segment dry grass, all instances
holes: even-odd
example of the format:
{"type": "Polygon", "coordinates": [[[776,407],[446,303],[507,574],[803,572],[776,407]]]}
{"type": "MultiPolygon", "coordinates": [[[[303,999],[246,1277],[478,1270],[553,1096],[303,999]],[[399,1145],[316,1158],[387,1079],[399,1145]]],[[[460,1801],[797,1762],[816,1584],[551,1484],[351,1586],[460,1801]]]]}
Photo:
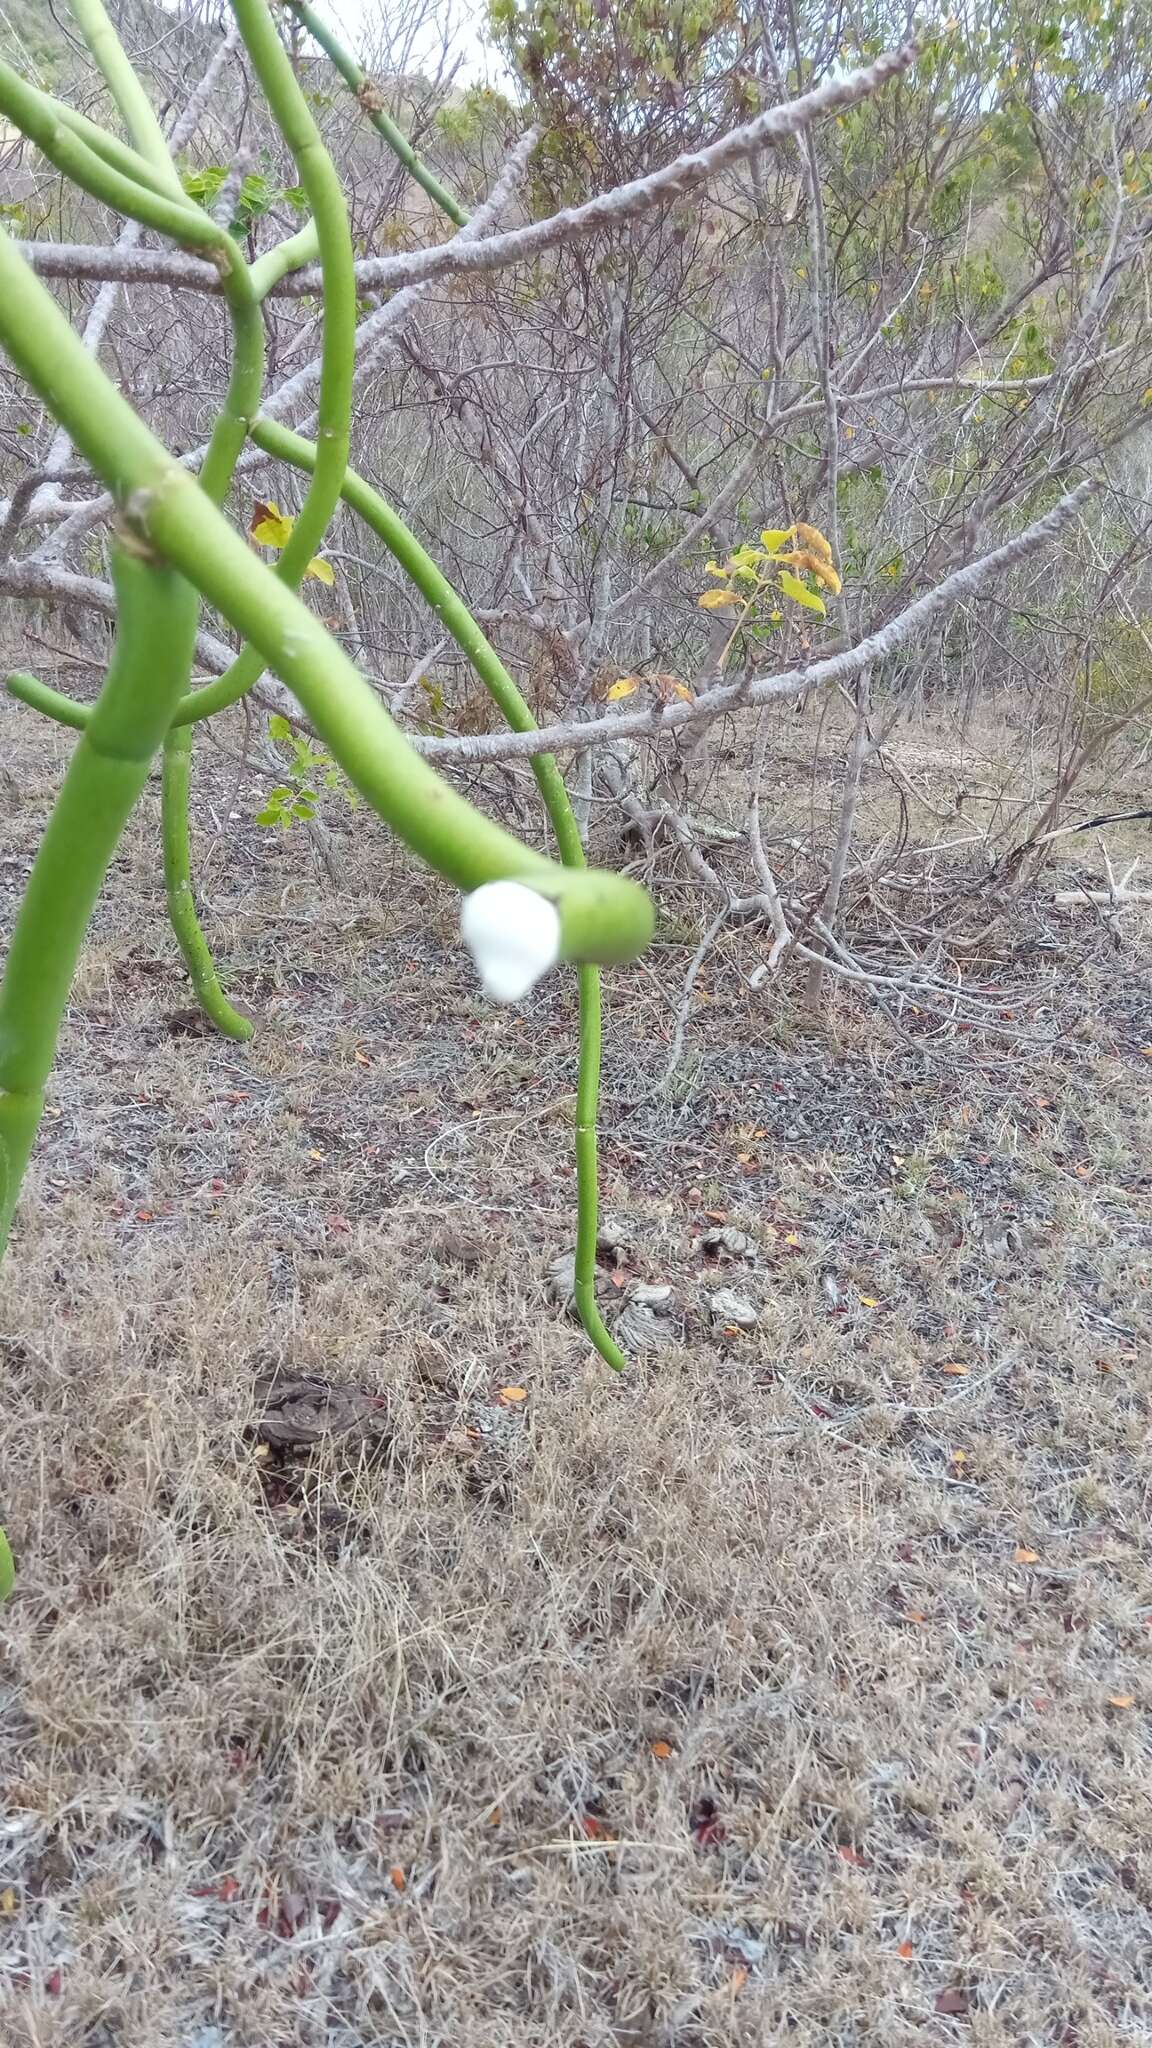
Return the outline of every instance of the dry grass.
{"type": "MultiPolygon", "coordinates": [[[[819,1036],[776,995],[756,1002],[717,973],[692,1032],[696,1063],[673,1099],[656,1090],[682,947],[613,982],[605,1194],[629,1226],[641,1275],[674,1282],[685,1316],[681,1347],[614,1382],[543,1300],[543,1272],[572,1229],[563,1093],[571,1087],[571,992],[559,982],[521,1019],[480,1005],[454,947],[446,893],[401,898],[380,833],[358,818],[342,892],[316,880],[300,843],[241,831],[235,873],[209,866],[210,930],[260,1021],[250,1050],[168,1032],[164,1018],[187,1001],[162,918],[151,816],[140,821],[103,904],[63,1046],[57,1089],[1,1294],[6,1378],[0,1493],[21,1560],[0,1685],[0,2033],[34,2048],[740,2048],[766,2042],[1111,2046],[1152,2030],[1152,1674],[1148,1564],[1150,1018],[1146,943],[1117,958],[1089,918],[1068,914],[1073,954],[1013,979],[1013,1002],[1061,1016],[1068,1034],[1043,1056],[963,1045],[930,1062],[842,1004],[819,1036]],[[256,1375],[272,1361],[358,1383],[380,1397],[384,1445],[376,1459],[261,1460],[248,1430],[256,1375]],[[709,1334],[695,1234],[715,1207],[760,1241],[760,1261],[731,1278],[762,1310],[753,1336],[709,1334]]],[[[2,722],[31,794],[9,815],[4,874],[14,892],[56,764],[23,712],[2,722]]],[[[226,807],[232,770],[207,778],[226,807]]]]}

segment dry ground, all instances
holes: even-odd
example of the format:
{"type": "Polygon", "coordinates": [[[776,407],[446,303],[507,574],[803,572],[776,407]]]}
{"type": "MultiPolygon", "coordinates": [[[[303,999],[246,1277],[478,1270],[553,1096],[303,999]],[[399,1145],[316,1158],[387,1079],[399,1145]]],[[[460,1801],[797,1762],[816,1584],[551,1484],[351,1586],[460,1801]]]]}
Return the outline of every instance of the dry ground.
{"type": "MultiPolygon", "coordinates": [[[[21,1563],[0,1666],[0,2038],[26,2048],[751,2048],[751,2044],[1119,2044],[1152,2033],[1152,1587],[1148,1569],[1152,1116],[1147,932],[1116,953],[1090,913],[1047,918],[1058,951],[983,963],[982,980],[1036,1044],[959,1041],[925,1056],[840,997],[819,1031],[776,989],[756,997],[714,963],[674,1090],[660,1092],[669,1008],[689,947],[669,942],[611,985],[604,1188],[631,1245],[625,1272],[675,1286],[683,1341],[615,1382],[543,1295],[547,1263],[570,1242],[571,987],[560,977],[521,1016],[484,1007],[454,943],[447,891],[410,892],[381,832],[356,818],[340,887],[319,878],[301,842],[245,828],[207,867],[208,930],[260,1025],[250,1049],[170,1027],[187,998],[163,919],[151,799],[114,874],[88,951],[0,1303],[5,1379],[0,1495],[21,1563]],[[367,1389],[380,1420],[373,1451],[265,1456],[251,1434],[257,1376],[276,1363],[367,1389]],[[753,1236],[759,1255],[728,1270],[693,1247],[712,1210],[753,1236]],[[721,1280],[753,1298],[761,1326],[743,1337],[710,1327],[706,1291],[721,1280]]],[[[2,874],[9,911],[63,750],[10,707],[2,731],[26,792],[8,799],[2,874]]],[[[201,773],[203,851],[215,812],[255,807],[225,762],[201,773]]]]}

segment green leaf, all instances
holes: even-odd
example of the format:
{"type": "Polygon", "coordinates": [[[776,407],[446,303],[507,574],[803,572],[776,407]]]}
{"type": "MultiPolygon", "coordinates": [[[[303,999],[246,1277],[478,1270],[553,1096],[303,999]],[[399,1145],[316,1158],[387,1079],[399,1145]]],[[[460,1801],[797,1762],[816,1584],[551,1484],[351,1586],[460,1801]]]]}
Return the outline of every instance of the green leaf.
{"type": "Polygon", "coordinates": [[[280,714],[275,714],[269,719],[268,730],[269,737],[274,741],[284,741],[291,742],[294,736],[292,727],[287,718],[280,714]]]}
{"type": "Polygon", "coordinates": [[[823,599],[811,591],[794,575],[788,569],[782,569],[779,573],[779,584],[783,593],[797,603],[826,617],[826,607],[823,599]]]}
{"type": "Polygon", "coordinates": [[[5,1532],[0,1528],[0,1601],[6,1600],[11,1592],[15,1581],[15,1568],[11,1550],[5,1532]]]}

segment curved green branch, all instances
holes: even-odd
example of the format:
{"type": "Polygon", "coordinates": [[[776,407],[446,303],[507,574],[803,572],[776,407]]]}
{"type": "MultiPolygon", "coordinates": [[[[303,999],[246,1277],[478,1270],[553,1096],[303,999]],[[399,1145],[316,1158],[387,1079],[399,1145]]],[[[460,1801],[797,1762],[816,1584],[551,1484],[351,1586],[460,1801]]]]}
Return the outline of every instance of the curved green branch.
{"type": "Polygon", "coordinates": [[[63,175],[102,203],[183,245],[224,255],[232,238],[180,190],[180,198],[156,187],[163,181],[145,162],[146,184],[100,155],[56,110],[53,104],[20,79],[10,67],[0,61],[0,109],[63,175]]]}
{"type": "MultiPolygon", "coordinates": [[[[129,145],[74,108],[20,79],[23,91],[34,96],[39,102],[46,120],[50,117],[55,125],[67,129],[110,167],[140,185],[157,194],[173,196],[170,180],[129,145]]],[[[7,65],[0,67],[0,75],[5,79],[5,91],[11,78],[18,77],[7,65]]]]}
{"type": "MultiPolygon", "coordinates": [[[[323,330],[318,401],[317,450],[312,482],[273,573],[286,586],[297,588],[322,540],[341,496],[348,454],[355,357],[356,288],[352,249],[343,192],[263,0],[233,0],[242,36],[278,125],[291,152],[312,211],[310,227],[316,239],[323,278],[323,330]]],[[[240,700],[259,678],[266,662],[258,647],[247,645],[224,675],[181,705],[177,722],[199,719],[240,700]]]]}
{"type": "Polygon", "coordinates": [[[287,0],[288,7],[328,57],[348,85],[366,116],[399,161],[437,206],[459,227],[466,225],[470,215],[423,161],[408,139],[379,103],[370,78],[305,0],[287,0]]]}
{"type": "Polygon", "coordinates": [[[210,950],[198,921],[191,879],[189,804],[192,734],[190,727],[171,728],[164,739],[162,791],[162,823],[164,875],[168,912],[197,1000],[205,1013],[223,1035],[244,1042],[253,1036],[253,1023],[231,1005],[220,984],[210,950]]]}
{"type": "Polygon", "coordinates": [[[58,723],[82,732],[88,728],[93,706],[79,703],[47,685],[29,673],[20,671],[7,674],[4,679],[4,686],[10,695],[58,723]]]}
{"type": "MultiPolygon", "coordinates": [[[[515,681],[447,578],[386,499],[355,471],[345,474],[343,496],[406,572],[466,656],[513,731],[535,731],[537,722],[515,681]]],[[[600,1355],[615,1370],[625,1369],[626,1359],[602,1322],[595,1291],[598,1220],[598,1117],[602,1041],[600,972],[595,964],[584,964],[579,969],[580,1036],[576,1139],[578,1210],[574,1296],[581,1324],[600,1355]]],[[[554,755],[533,756],[531,765],[566,868],[584,869],[584,851],[564,780],[554,755]]],[[[267,454],[309,470],[317,458],[314,445],[279,424],[261,419],[254,424],[253,438],[267,454]]]]}
{"type": "Polygon", "coordinates": [[[135,543],[123,540],[114,547],[112,565],[118,600],[117,636],[107,676],[87,728],[79,740],[32,867],[0,983],[0,1250],[6,1241],[23,1173],[43,1110],[43,1095],[79,953],[108,865],[170,722],[171,710],[192,666],[198,608],[196,590],[170,567],[160,565],[135,543]]]}
{"type": "Polygon", "coordinates": [[[251,264],[250,273],[256,297],[262,301],[281,279],[293,271],[315,262],[319,255],[319,244],[314,221],[310,220],[301,229],[266,251],[251,264]]]}
{"type": "Polygon", "coordinates": [[[126,54],[101,0],[71,0],[71,9],[91,53],[106,82],[136,152],[149,163],[174,197],[183,201],[185,196],[158,118],[140,80],[126,54]]]}
{"type": "Polygon", "coordinates": [[[557,905],[564,957],[605,961],[630,958],[642,950],[652,934],[652,907],[645,892],[626,878],[598,871],[563,869],[522,844],[464,800],[411,748],[355,667],[312,612],[260,562],[190,475],[175,462],[96,363],[90,359],[59,308],[6,235],[0,233],[0,339],[18,369],[37,390],[123,507],[130,524],[189,578],[295,693],[334,757],[366,799],[417,853],[463,890],[500,878],[521,879],[557,905]]]}

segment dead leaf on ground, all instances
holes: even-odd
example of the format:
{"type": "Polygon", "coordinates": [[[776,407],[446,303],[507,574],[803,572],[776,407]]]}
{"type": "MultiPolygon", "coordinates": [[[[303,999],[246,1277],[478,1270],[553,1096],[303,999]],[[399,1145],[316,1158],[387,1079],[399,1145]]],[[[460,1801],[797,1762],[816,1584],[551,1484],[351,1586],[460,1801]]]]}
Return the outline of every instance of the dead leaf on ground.
{"type": "Polygon", "coordinates": [[[615,1838],[607,1822],[598,1816],[590,1813],[585,1813],[580,1818],[580,1825],[587,1838],[614,1842],[615,1838]]]}
{"type": "Polygon", "coordinates": [[[967,1991],[957,1988],[948,1988],[938,1993],[934,2003],[934,2009],[939,2015],[956,2016],[967,2016],[972,2008],[971,1996],[967,1991]]]}

